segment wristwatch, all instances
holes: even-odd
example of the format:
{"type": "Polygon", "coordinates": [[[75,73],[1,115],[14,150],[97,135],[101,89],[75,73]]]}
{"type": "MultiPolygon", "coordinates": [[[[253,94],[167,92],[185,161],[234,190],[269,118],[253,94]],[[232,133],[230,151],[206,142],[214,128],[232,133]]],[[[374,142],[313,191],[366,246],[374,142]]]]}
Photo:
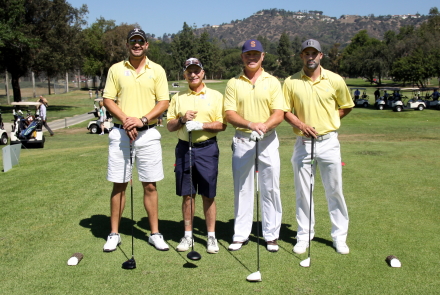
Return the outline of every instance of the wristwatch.
{"type": "Polygon", "coordinates": [[[179,117],[178,120],[179,123],[183,125],[185,124],[182,119],[182,117],[179,117]]]}
{"type": "Polygon", "coordinates": [[[144,116],[141,118],[140,119],[142,122],[144,126],[148,125],[149,119],[144,116]]]}

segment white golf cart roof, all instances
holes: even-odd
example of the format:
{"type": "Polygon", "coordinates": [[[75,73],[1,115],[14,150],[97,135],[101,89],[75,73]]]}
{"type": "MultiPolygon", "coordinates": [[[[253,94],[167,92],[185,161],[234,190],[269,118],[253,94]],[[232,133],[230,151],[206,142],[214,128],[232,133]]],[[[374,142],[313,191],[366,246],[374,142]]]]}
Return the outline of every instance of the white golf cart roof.
{"type": "Polygon", "coordinates": [[[39,102],[12,102],[11,105],[24,106],[38,106],[42,104],[39,102]]]}

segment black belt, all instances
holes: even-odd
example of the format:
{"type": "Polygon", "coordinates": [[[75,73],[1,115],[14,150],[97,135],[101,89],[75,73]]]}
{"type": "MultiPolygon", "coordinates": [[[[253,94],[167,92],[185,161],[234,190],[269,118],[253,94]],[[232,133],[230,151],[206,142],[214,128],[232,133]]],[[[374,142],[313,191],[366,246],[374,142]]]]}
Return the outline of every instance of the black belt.
{"type": "MultiPolygon", "coordinates": [[[[193,147],[204,147],[212,144],[216,142],[216,137],[213,137],[209,139],[201,142],[193,143],[193,147]]],[[[186,145],[189,145],[189,142],[179,139],[179,143],[186,145]]]]}
{"type": "MultiPolygon", "coordinates": [[[[150,129],[156,126],[156,124],[152,124],[150,125],[146,125],[140,128],[137,127],[137,129],[136,127],[137,131],[142,131],[150,129]]],[[[114,124],[114,127],[121,129],[124,129],[123,126],[124,125],[118,124],[114,124]]]]}

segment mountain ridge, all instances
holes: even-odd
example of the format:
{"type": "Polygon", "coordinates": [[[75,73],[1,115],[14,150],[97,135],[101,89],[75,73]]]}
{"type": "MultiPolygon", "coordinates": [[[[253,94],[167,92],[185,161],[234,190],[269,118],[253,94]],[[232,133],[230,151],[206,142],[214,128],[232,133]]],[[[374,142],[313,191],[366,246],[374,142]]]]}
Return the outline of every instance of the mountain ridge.
{"type": "Polygon", "coordinates": [[[335,43],[339,43],[343,47],[349,44],[352,37],[361,30],[366,30],[369,36],[379,39],[382,39],[385,33],[390,30],[397,33],[401,27],[408,26],[413,26],[418,27],[422,23],[428,19],[428,16],[418,14],[414,15],[396,15],[376,16],[343,15],[339,18],[324,15],[321,11],[295,12],[276,9],[271,9],[267,10],[262,10],[242,20],[233,21],[219,25],[204,25],[203,28],[197,28],[193,31],[199,36],[203,31],[207,31],[211,37],[216,38],[222,42],[225,47],[239,47],[245,40],[261,36],[266,38],[272,42],[278,42],[281,35],[284,31],[288,34],[291,40],[297,37],[302,40],[310,38],[319,40],[323,45],[331,46],[335,43]]]}

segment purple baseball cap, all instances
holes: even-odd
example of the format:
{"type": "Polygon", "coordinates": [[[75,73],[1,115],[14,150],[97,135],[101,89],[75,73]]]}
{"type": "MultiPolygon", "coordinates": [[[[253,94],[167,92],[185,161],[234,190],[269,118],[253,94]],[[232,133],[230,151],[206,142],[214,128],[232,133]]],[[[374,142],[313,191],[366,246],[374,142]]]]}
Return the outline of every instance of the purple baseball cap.
{"type": "Polygon", "coordinates": [[[250,51],[255,51],[264,52],[262,44],[261,45],[260,41],[253,39],[252,39],[245,41],[245,42],[242,47],[242,53],[244,53],[250,51]]]}

